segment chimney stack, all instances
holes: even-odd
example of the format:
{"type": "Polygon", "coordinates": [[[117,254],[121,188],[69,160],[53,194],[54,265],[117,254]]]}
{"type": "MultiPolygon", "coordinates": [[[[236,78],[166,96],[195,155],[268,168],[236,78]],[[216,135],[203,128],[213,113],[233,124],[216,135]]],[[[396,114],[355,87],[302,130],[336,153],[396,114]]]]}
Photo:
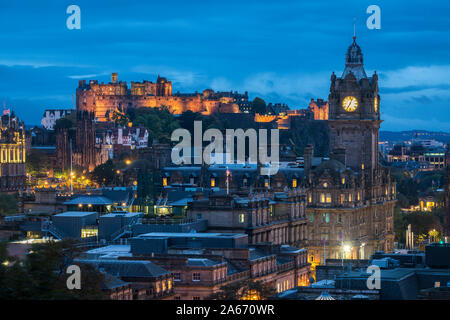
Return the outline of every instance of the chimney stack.
{"type": "Polygon", "coordinates": [[[309,174],[310,170],[312,166],[312,160],[314,152],[314,148],[313,145],[309,144],[305,147],[304,152],[304,169],[305,175],[309,174]]]}

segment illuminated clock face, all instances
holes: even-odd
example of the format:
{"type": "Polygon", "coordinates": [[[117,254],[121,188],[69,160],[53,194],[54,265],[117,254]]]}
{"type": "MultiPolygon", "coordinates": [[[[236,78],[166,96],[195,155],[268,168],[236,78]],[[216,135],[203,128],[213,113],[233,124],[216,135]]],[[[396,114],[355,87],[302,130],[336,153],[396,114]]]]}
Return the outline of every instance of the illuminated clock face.
{"type": "Polygon", "coordinates": [[[351,96],[346,96],[342,102],[342,106],[346,112],[352,112],[356,110],[358,106],[358,101],[355,97],[351,96]]]}
{"type": "Polygon", "coordinates": [[[378,97],[375,97],[374,100],[374,108],[375,112],[378,112],[378,97]]]}

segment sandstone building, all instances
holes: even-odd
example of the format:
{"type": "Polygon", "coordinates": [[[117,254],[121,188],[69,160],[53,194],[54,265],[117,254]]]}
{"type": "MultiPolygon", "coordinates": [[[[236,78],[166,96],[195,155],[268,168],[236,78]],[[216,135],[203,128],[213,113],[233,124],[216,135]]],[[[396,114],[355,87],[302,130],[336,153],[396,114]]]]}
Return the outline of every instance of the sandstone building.
{"type": "Polygon", "coordinates": [[[331,85],[329,99],[329,113],[328,122],[330,130],[330,160],[315,164],[313,160],[313,149],[310,145],[305,151],[305,175],[304,186],[308,189],[307,202],[307,213],[309,220],[309,244],[310,262],[322,264],[324,255],[328,258],[354,258],[366,259],[377,250],[392,251],[394,238],[393,225],[393,215],[396,196],[396,186],[388,169],[380,165],[378,146],[380,121],[380,100],[377,73],[368,78],[364,70],[362,52],[354,37],[353,43],[348,49],[346,56],[346,67],[340,79],[333,73],[331,77],[331,85]]]}
{"type": "Polygon", "coordinates": [[[15,191],[26,188],[26,147],[25,126],[23,122],[19,122],[18,118],[8,113],[0,117],[0,191],[4,192],[15,191]]]}
{"type": "Polygon", "coordinates": [[[155,83],[150,81],[136,82],[131,82],[130,89],[125,81],[118,81],[118,74],[113,72],[110,84],[99,83],[97,80],[91,80],[87,84],[85,80],[80,80],[79,85],[76,91],[76,107],[78,111],[84,111],[93,112],[95,119],[101,122],[108,121],[114,110],[126,110],[129,108],[157,107],[166,106],[175,114],[180,114],[189,110],[195,112],[199,112],[206,115],[218,112],[223,113],[240,113],[238,98],[242,102],[248,101],[248,94],[240,95],[236,93],[222,92],[215,92],[208,88],[201,93],[186,94],[172,93],[172,82],[163,77],[158,77],[155,83]]]}

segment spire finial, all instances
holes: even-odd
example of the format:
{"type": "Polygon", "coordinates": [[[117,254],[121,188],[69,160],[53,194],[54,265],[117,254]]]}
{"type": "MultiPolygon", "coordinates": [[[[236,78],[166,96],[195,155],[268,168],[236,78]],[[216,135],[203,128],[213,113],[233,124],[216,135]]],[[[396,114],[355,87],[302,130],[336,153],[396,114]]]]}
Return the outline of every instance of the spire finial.
{"type": "Polygon", "coordinates": [[[354,17],[353,21],[354,19],[354,22],[353,39],[355,42],[356,38],[356,18],[354,17]]]}

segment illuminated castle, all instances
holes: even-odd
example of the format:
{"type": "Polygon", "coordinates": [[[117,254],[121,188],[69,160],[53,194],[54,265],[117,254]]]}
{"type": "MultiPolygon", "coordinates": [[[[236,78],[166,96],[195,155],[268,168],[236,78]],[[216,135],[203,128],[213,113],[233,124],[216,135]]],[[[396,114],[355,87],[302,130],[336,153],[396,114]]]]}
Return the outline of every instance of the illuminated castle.
{"type": "Polygon", "coordinates": [[[240,113],[236,98],[228,92],[215,92],[209,88],[200,93],[184,94],[177,93],[172,95],[172,82],[163,77],[158,76],[156,83],[150,81],[136,82],[131,82],[131,87],[129,88],[126,82],[118,81],[118,77],[117,73],[112,73],[111,82],[106,84],[100,83],[96,80],[90,80],[88,84],[85,80],[80,80],[79,85],[76,91],[76,106],[78,111],[84,111],[93,112],[97,121],[104,122],[109,120],[111,115],[114,110],[126,110],[129,108],[157,107],[166,106],[175,114],[180,114],[188,110],[201,113],[207,115],[214,113],[240,113]]]}
{"type": "Polygon", "coordinates": [[[4,192],[24,189],[26,184],[26,169],[25,165],[26,157],[26,148],[25,127],[23,122],[19,122],[18,118],[13,115],[15,114],[9,115],[10,114],[1,116],[0,127],[0,191],[4,192]]]}

